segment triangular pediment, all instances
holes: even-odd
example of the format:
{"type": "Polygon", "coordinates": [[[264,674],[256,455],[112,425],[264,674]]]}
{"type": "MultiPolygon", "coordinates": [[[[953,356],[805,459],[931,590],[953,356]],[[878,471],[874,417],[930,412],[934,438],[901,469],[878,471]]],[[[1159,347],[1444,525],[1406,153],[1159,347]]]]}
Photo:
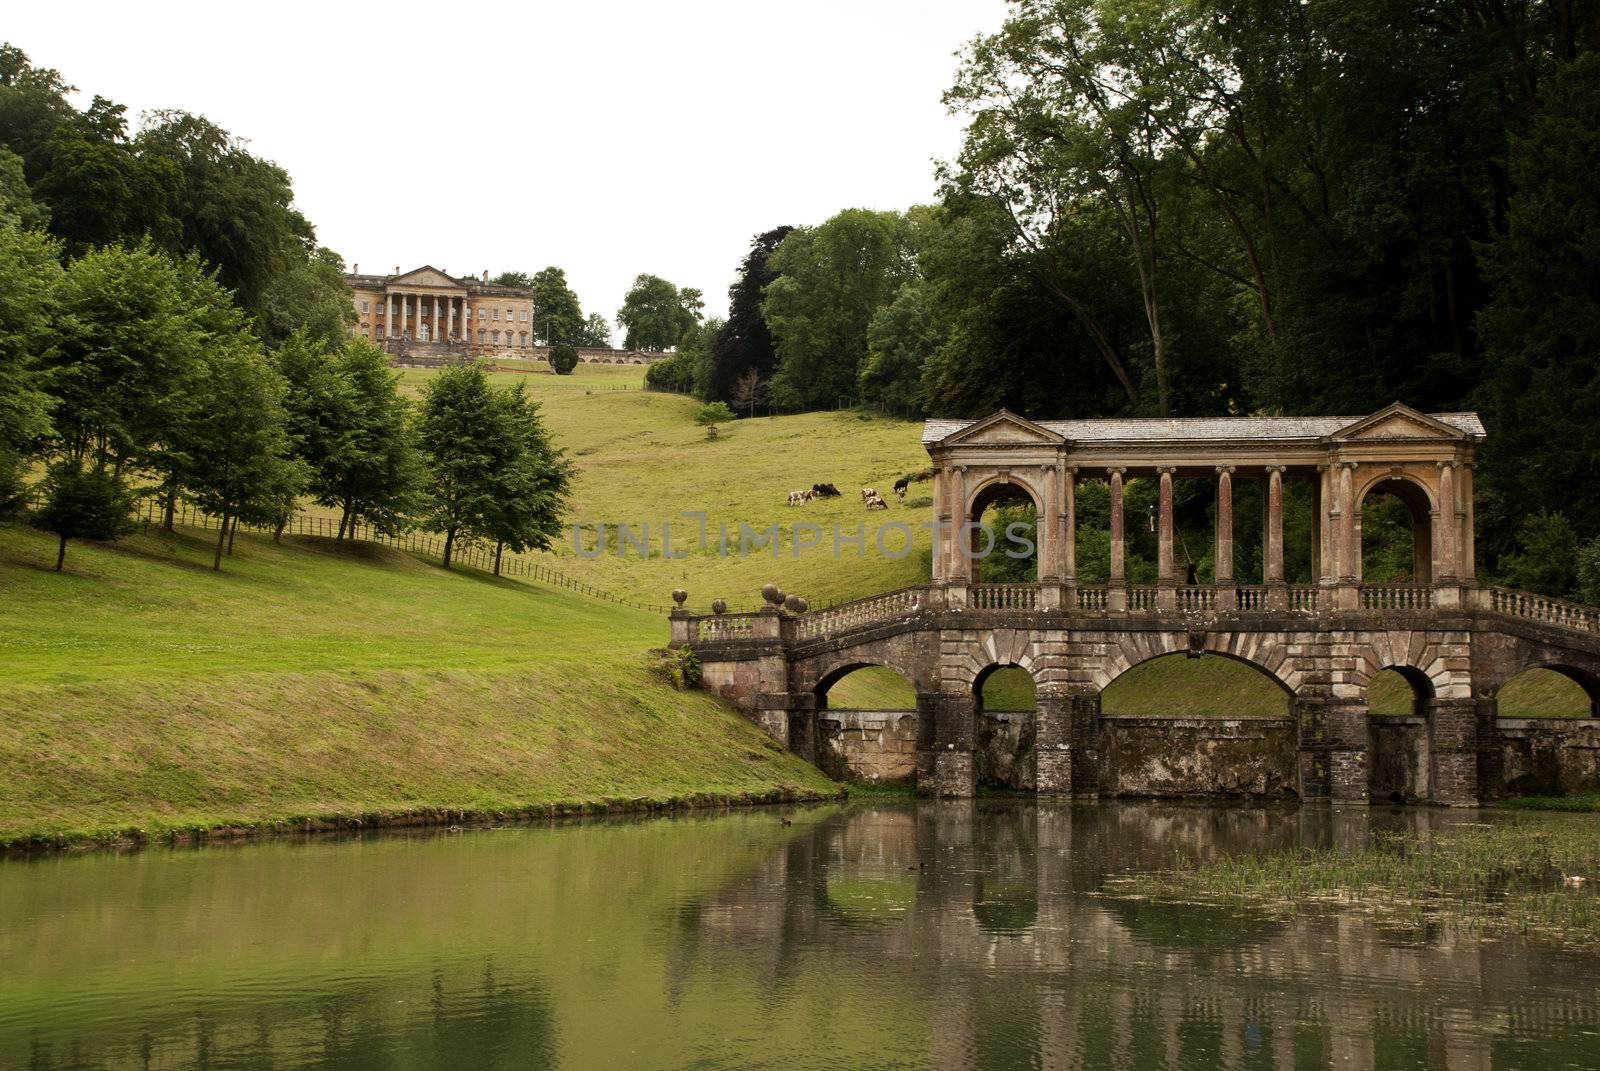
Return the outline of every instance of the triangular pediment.
{"type": "Polygon", "coordinates": [[[389,286],[409,286],[441,288],[465,289],[461,282],[430,266],[426,265],[394,277],[389,282],[389,286]]]}
{"type": "Polygon", "coordinates": [[[1336,441],[1443,439],[1457,440],[1468,437],[1462,430],[1397,402],[1378,412],[1354,422],[1333,433],[1329,438],[1336,441]]]}
{"type": "Polygon", "coordinates": [[[1036,444],[1043,445],[1059,445],[1065,441],[1060,435],[1036,423],[1002,409],[996,413],[948,435],[939,444],[945,446],[978,446],[985,445],[1008,446],[1036,444]]]}

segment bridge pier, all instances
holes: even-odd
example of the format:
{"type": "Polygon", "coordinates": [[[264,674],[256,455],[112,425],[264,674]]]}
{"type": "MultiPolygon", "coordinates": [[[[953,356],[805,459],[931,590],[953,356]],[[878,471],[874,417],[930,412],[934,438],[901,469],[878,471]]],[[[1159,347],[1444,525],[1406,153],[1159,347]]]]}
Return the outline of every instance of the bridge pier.
{"type": "Polygon", "coordinates": [[[1435,699],[1428,702],[1429,750],[1431,758],[1430,794],[1433,802],[1455,806],[1476,806],[1480,800],[1477,702],[1470,698],[1455,699],[1435,699]]]}
{"type": "Polygon", "coordinates": [[[920,694],[917,699],[922,738],[919,742],[917,761],[917,789],[920,794],[954,798],[974,797],[976,787],[977,701],[975,695],[956,693],[920,694]]]}

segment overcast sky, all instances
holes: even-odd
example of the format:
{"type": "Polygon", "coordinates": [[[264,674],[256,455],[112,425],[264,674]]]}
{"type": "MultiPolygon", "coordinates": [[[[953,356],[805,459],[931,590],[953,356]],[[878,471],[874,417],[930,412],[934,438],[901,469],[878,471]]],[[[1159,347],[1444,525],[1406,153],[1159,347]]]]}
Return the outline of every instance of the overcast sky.
{"type": "Polygon", "coordinates": [[[563,266],[586,311],[613,317],[634,275],[647,271],[704,291],[710,314],[725,313],[727,289],[753,235],[781,224],[814,224],[843,208],[897,209],[933,197],[933,162],[957,151],[961,124],[944,113],[940,95],[953,79],[956,51],[974,35],[999,29],[1003,0],[838,0],[694,2],[431,3],[239,5],[213,2],[189,4],[17,4],[8,9],[1,34],[87,94],[98,93],[140,111],[173,107],[205,114],[289,170],[300,209],[315,223],[320,241],[369,273],[430,264],[457,274],[563,266]]]}

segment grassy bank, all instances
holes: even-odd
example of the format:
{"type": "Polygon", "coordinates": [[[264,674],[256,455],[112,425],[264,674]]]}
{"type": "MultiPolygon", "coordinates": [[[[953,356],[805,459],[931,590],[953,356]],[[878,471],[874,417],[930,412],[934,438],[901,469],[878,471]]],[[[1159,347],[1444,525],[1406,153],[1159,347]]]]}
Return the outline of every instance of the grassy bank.
{"type": "Polygon", "coordinates": [[[1205,903],[1272,914],[1287,914],[1326,907],[1365,909],[1385,925],[1419,934],[1434,923],[1447,922],[1484,935],[1524,934],[1582,943],[1600,942],[1600,833],[1591,819],[1559,815],[1528,815],[1486,823],[1454,823],[1419,834],[1374,833],[1364,846],[1311,849],[1286,849],[1227,856],[1204,862],[1182,862],[1166,873],[1116,883],[1110,896],[1205,903]]]}
{"type": "Polygon", "coordinates": [[[53,542],[41,533],[0,525],[0,636],[6,687],[0,691],[0,842],[39,837],[94,838],[138,828],[156,836],[169,831],[340,816],[415,816],[447,811],[538,811],[556,803],[606,805],[834,792],[832,784],[710,696],[674,689],[645,653],[665,638],[657,617],[534,585],[441,568],[380,547],[338,548],[321,539],[286,540],[282,547],[246,533],[222,574],[211,573],[205,534],[141,534],[113,546],[73,545],[67,574],[52,574],[53,542]]]}

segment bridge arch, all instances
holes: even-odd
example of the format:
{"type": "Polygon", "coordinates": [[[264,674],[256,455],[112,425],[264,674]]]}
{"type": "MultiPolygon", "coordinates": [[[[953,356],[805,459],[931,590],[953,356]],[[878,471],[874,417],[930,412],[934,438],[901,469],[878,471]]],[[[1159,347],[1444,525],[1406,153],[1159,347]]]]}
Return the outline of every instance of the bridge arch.
{"type": "Polygon", "coordinates": [[[1285,647],[1258,633],[1206,633],[1202,644],[1195,645],[1192,635],[1182,632],[1119,633],[1110,637],[1109,648],[1091,669],[1090,679],[1097,692],[1102,692],[1118,678],[1136,666],[1162,656],[1178,653],[1205,655],[1218,655],[1249,664],[1271,679],[1291,698],[1301,691],[1305,674],[1285,647]]]}
{"type": "Polygon", "coordinates": [[[925,746],[924,719],[918,708],[915,679],[886,661],[855,657],[836,664],[819,676],[813,688],[816,716],[816,762],[834,779],[896,784],[915,778],[918,747],[925,746]],[[848,678],[877,668],[894,675],[896,681],[870,680],[857,690],[853,702],[834,702],[833,689],[848,678]]]}
{"type": "MultiPolygon", "coordinates": [[[[1035,544],[1031,559],[1034,564],[1036,579],[1039,556],[1037,520],[1045,515],[1043,490],[1031,478],[1011,471],[1002,470],[977,481],[969,491],[962,519],[963,525],[981,525],[986,510],[1026,504],[1032,509],[1035,520],[1035,544]]],[[[973,557],[971,567],[974,580],[983,582],[986,573],[1006,580],[1006,574],[993,566],[986,570],[985,565],[1009,566],[1010,560],[1002,557],[1010,545],[1003,529],[994,531],[991,542],[974,529],[962,538],[966,548],[976,555],[987,550],[987,557],[973,557]]]]}
{"type": "MultiPolygon", "coordinates": [[[[1589,704],[1589,717],[1600,717],[1600,671],[1582,667],[1560,660],[1541,660],[1524,665],[1495,685],[1491,694],[1498,704],[1506,688],[1531,671],[1544,670],[1557,674],[1576,685],[1583,693],[1589,704]]],[[[1502,709],[1499,716],[1509,716],[1502,709]]]]}
{"type": "Polygon", "coordinates": [[[1434,554],[1433,541],[1433,517],[1437,515],[1437,505],[1432,490],[1417,477],[1404,471],[1391,470],[1374,475],[1363,484],[1356,495],[1352,519],[1356,527],[1355,568],[1357,582],[1366,580],[1364,568],[1372,534],[1364,523],[1365,513],[1371,499],[1389,496],[1399,502],[1409,514],[1411,525],[1411,584],[1426,585],[1432,582],[1434,554]]]}

